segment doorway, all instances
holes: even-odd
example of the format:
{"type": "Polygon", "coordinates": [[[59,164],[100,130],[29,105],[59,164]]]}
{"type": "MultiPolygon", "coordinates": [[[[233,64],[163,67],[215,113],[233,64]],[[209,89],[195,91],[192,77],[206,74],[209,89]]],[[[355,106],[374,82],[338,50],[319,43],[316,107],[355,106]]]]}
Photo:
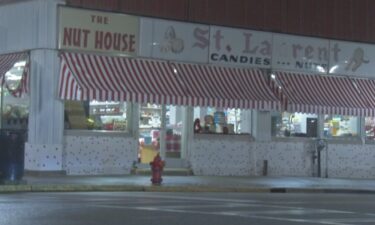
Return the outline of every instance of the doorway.
{"type": "Polygon", "coordinates": [[[138,160],[141,165],[147,166],[158,153],[166,162],[166,167],[170,167],[177,168],[184,167],[183,153],[184,151],[182,141],[184,140],[183,117],[183,113],[184,107],[180,106],[171,106],[151,104],[140,104],[139,134],[139,141],[138,160]]]}

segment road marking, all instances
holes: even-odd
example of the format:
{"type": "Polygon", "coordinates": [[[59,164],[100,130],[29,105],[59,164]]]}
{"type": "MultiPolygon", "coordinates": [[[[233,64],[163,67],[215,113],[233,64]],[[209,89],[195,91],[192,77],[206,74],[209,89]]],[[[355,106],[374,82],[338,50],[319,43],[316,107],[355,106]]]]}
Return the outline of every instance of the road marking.
{"type": "Polygon", "coordinates": [[[271,220],[287,222],[308,223],[316,224],[335,225],[353,225],[347,223],[331,221],[327,221],[319,219],[318,220],[312,219],[306,219],[290,218],[270,216],[264,216],[248,214],[241,212],[242,213],[234,212],[228,212],[230,211],[222,212],[207,212],[191,210],[169,209],[162,208],[157,206],[149,207],[138,207],[124,206],[102,205],[97,205],[93,207],[97,207],[111,208],[124,209],[133,209],[144,211],[146,210],[151,211],[159,211],[175,213],[186,213],[193,214],[210,215],[233,216],[251,218],[258,219],[271,220]]]}

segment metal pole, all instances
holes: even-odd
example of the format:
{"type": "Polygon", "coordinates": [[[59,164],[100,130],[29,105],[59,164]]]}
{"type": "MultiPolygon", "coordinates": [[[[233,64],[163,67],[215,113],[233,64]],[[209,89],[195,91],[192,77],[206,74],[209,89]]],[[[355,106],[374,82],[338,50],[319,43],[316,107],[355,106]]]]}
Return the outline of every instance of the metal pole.
{"type": "Polygon", "coordinates": [[[317,150],[317,154],[318,166],[317,176],[320,177],[321,177],[321,155],[319,147],[317,150]]]}

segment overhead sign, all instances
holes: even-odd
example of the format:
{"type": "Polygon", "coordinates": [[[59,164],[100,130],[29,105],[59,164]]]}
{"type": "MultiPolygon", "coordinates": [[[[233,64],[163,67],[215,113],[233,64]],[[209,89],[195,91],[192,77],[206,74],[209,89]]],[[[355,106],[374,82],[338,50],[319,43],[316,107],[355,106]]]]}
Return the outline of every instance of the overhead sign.
{"type": "Polygon", "coordinates": [[[140,46],[140,55],[144,57],[149,57],[173,60],[178,60],[203,63],[208,63],[209,33],[209,26],[205,25],[179,22],[156,19],[141,18],[141,27],[140,31],[141,35],[140,46]]]}
{"type": "Polygon", "coordinates": [[[375,45],[364,44],[352,42],[334,41],[330,41],[330,64],[329,73],[333,74],[350,75],[359,76],[374,77],[375,55],[375,45]]]}
{"type": "Polygon", "coordinates": [[[329,65],[329,41],[324,39],[279,34],[273,34],[273,43],[272,66],[273,69],[279,69],[297,71],[301,71],[317,73],[327,73],[329,65]]]}
{"type": "Polygon", "coordinates": [[[97,11],[63,7],[59,7],[59,48],[62,49],[87,51],[106,52],[106,53],[132,55],[137,55],[139,34],[139,17],[122,14],[109,13],[97,11]]]}
{"type": "Polygon", "coordinates": [[[222,64],[252,67],[271,68],[272,41],[272,33],[263,32],[215,26],[210,26],[210,39],[209,62],[216,64],[222,64]]]}

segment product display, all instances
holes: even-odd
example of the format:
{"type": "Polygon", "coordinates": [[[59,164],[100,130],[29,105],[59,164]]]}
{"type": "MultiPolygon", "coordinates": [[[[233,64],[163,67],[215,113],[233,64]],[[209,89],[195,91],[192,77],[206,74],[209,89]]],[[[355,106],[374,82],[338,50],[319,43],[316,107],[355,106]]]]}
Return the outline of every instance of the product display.
{"type": "Polygon", "coordinates": [[[283,113],[277,113],[270,118],[272,118],[271,122],[272,130],[272,136],[281,137],[317,137],[318,123],[316,114],[296,113],[291,113],[285,112],[283,113]]]}
{"type": "Polygon", "coordinates": [[[241,122],[240,117],[241,119],[241,110],[232,109],[222,110],[217,110],[214,108],[200,108],[198,107],[194,109],[194,115],[196,119],[202,118],[199,120],[204,122],[201,125],[200,133],[225,134],[230,134],[241,133],[241,128],[240,126],[241,122]]]}
{"type": "MultiPolygon", "coordinates": [[[[6,129],[26,129],[28,125],[29,105],[29,98],[27,97],[23,97],[21,98],[12,96],[7,89],[2,89],[4,90],[1,94],[3,95],[2,100],[3,101],[1,105],[2,106],[1,113],[2,120],[1,128],[6,129]]],[[[1,99],[0,102],[1,103],[1,99]]]]}
{"type": "Polygon", "coordinates": [[[148,163],[159,153],[160,149],[160,137],[161,121],[161,117],[162,109],[160,105],[147,104],[143,104],[140,109],[139,132],[139,161],[142,163],[148,163]]]}
{"type": "Polygon", "coordinates": [[[366,138],[368,139],[370,139],[374,140],[375,138],[375,117],[366,117],[365,120],[365,128],[366,138]]]}
{"type": "Polygon", "coordinates": [[[90,101],[92,102],[69,101],[65,101],[65,129],[81,129],[116,131],[126,131],[127,129],[126,104],[127,103],[104,101],[106,102],[90,101]]]}
{"type": "Polygon", "coordinates": [[[353,137],[358,136],[359,125],[359,121],[357,117],[347,116],[330,116],[326,115],[325,117],[324,126],[324,136],[327,137],[353,137]]]}

